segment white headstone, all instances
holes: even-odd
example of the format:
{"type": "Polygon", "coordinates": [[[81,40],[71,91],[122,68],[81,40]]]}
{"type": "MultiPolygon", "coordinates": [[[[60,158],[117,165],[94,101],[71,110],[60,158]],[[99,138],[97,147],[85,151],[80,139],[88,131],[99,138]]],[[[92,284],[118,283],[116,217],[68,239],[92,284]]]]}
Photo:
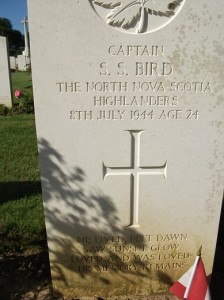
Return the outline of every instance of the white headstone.
{"type": "Polygon", "coordinates": [[[29,57],[28,57],[24,55],[18,55],[17,58],[18,70],[21,71],[27,71],[29,67],[30,60],[29,57]]]}
{"type": "Polygon", "coordinates": [[[4,37],[0,36],[0,104],[3,104],[9,107],[13,106],[12,105],[12,100],[11,83],[11,79],[9,62],[8,49],[8,45],[6,37],[4,37]]]}
{"type": "Polygon", "coordinates": [[[126,1],[94,0],[90,1],[58,0],[47,0],[41,7],[38,0],[31,0],[29,6],[32,64],[38,140],[42,173],[42,182],[53,286],[64,295],[77,298],[85,296],[113,297],[122,296],[126,297],[168,293],[170,285],[190,268],[201,244],[203,248],[202,255],[207,274],[211,274],[223,192],[223,170],[224,164],[223,145],[224,137],[223,122],[224,102],[223,67],[224,63],[223,16],[224,2],[220,0],[207,2],[201,1],[126,1]]]}
{"type": "Polygon", "coordinates": [[[16,68],[16,58],[14,56],[10,56],[10,69],[15,70],[16,68]]]}

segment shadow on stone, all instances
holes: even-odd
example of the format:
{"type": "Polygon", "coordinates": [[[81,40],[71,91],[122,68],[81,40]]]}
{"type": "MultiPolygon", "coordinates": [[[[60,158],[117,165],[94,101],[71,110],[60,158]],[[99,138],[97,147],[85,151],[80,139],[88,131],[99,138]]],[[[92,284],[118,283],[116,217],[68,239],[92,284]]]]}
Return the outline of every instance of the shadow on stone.
{"type": "Polygon", "coordinates": [[[55,281],[66,289],[71,285],[67,280],[72,274],[84,281],[92,277],[93,282],[96,281],[96,286],[100,281],[105,287],[111,284],[111,277],[107,274],[112,273],[119,278],[130,285],[136,285],[136,278],[138,278],[138,282],[145,280],[149,282],[151,278],[157,278],[168,287],[172,280],[165,273],[152,271],[148,267],[149,262],[148,259],[142,260],[138,252],[142,251],[142,245],[144,242],[126,240],[126,236],[142,236],[136,228],[121,227],[121,221],[118,216],[117,208],[112,201],[110,197],[106,195],[96,187],[90,186],[87,175],[84,170],[77,166],[73,168],[67,165],[62,155],[57,152],[46,140],[39,140],[39,147],[42,169],[42,186],[45,203],[45,214],[48,225],[48,243],[51,256],[51,263],[52,273],[55,281]],[[110,240],[114,238],[118,242],[116,243],[110,240]],[[95,278],[97,272],[98,276],[97,281],[95,278]],[[136,251],[136,256],[132,255],[136,251]]]}

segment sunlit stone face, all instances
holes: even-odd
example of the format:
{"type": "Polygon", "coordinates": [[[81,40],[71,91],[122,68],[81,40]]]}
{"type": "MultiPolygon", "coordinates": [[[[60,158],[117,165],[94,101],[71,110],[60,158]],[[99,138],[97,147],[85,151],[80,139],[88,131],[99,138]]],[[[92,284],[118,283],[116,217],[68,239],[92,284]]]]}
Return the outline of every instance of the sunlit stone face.
{"type": "Polygon", "coordinates": [[[29,14],[32,62],[38,142],[42,175],[42,184],[53,285],[62,295],[75,298],[86,297],[128,297],[157,295],[169,292],[169,287],[192,266],[199,247],[203,246],[202,255],[207,274],[211,274],[223,192],[223,81],[223,27],[221,15],[224,5],[223,1],[174,1],[178,5],[173,7],[169,1],[100,1],[46,0],[42,6],[39,0],[30,0],[29,5],[29,14]],[[122,7],[124,13],[137,9],[137,18],[130,28],[122,27],[124,23],[115,25],[115,15],[122,7]],[[170,13],[169,17],[162,14],[150,14],[148,8],[154,10],[159,5],[170,13]],[[146,14],[148,25],[154,24],[155,28],[145,28],[145,17],[138,34],[142,11],[146,14]],[[100,15],[104,12],[107,25],[99,17],[94,10],[100,15]],[[160,23],[173,19],[165,27],[160,23]]]}
{"type": "Polygon", "coordinates": [[[7,107],[11,107],[12,105],[12,101],[11,84],[10,73],[8,47],[8,43],[6,37],[4,37],[0,36],[0,104],[6,105],[7,107]]]}
{"type": "Polygon", "coordinates": [[[170,23],[178,14],[182,8],[184,4],[185,0],[171,1],[173,0],[132,0],[134,1],[126,0],[109,1],[99,0],[89,0],[92,6],[98,15],[104,20],[106,24],[127,33],[138,34],[154,32],[162,28],[170,23]]]}

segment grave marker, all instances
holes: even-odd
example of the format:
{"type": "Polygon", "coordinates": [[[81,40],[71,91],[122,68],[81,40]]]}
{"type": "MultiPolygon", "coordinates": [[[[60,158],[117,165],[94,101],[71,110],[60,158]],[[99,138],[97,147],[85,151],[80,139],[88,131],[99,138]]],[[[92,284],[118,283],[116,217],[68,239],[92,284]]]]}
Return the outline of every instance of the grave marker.
{"type": "Polygon", "coordinates": [[[52,276],[54,288],[67,297],[130,297],[168,293],[170,285],[187,271],[194,261],[197,250],[203,245],[202,255],[207,274],[212,272],[213,261],[223,193],[223,102],[223,22],[221,12],[224,8],[223,2],[185,1],[122,1],[98,0],[92,1],[48,0],[41,6],[38,0],[31,0],[29,4],[29,15],[37,131],[42,175],[42,184],[52,276]]]}
{"type": "Polygon", "coordinates": [[[0,104],[3,104],[7,106],[7,107],[11,107],[12,105],[12,100],[11,83],[11,79],[9,61],[8,50],[8,46],[6,37],[4,37],[0,36],[0,104]]]}
{"type": "Polygon", "coordinates": [[[131,191],[130,194],[130,225],[127,227],[140,227],[139,222],[139,217],[138,213],[139,209],[139,188],[140,182],[139,184],[140,175],[146,176],[147,175],[162,175],[166,178],[167,162],[163,166],[151,167],[140,167],[140,138],[142,131],[140,130],[130,130],[131,138],[131,151],[130,155],[131,159],[131,167],[106,167],[103,163],[103,169],[104,179],[108,176],[129,176],[130,178],[131,191]]]}
{"type": "Polygon", "coordinates": [[[10,69],[12,70],[16,70],[16,66],[17,68],[16,63],[16,58],[14,56],[10,56],[10,69]]]}
{"type": "Polygon", "coordinates": [[[30,57],[29,42],[28,26],[28,21],[26,15],[23,20],[21,22],[24,26],[24,35],[25,47],[23,53],[24,56],[29,57],[30,57]]]}
{"type": "Polygon", "coordinates": [[[21,71],[27,71],[28,69],[28,67],[30,63],[30,58],[24,55],[18,55],[17,58],[18,70],[21,71]]]}

